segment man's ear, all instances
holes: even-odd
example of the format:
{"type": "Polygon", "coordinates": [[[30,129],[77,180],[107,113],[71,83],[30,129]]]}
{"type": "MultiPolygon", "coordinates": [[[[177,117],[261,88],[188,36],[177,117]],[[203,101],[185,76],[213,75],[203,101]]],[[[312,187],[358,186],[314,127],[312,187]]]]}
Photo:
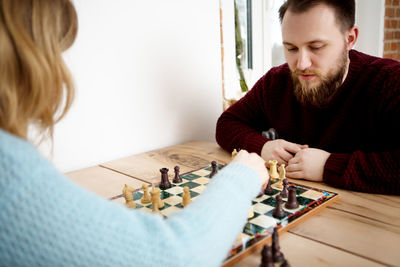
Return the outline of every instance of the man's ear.
{"type": "Polygon", "coordinates": [[[358,34],[359,30],[357,26],[353,26],[347,33],[346,39],[347,49],[350,50],[354,47],[358,37],[358,34]]]}

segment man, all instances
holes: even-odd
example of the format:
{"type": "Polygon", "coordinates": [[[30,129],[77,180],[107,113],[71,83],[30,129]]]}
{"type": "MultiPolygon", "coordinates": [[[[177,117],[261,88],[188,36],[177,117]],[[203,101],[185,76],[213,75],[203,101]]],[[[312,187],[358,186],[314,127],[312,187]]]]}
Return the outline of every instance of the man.
{"type": "Polygon", "coordinates": [[[288,178],[300,178],[315,181],[323,181],[334,186],[359,191],[400,195],[400,63],[393,60],[377,58],[352,50],[358,37],[358,28],[354,26],[355,16],[355,2],[351,0],[287,0],[279,10],[286,64],[273,68],[259,80],[247,95],[224,112],[218,120],[216,138],[221,147],[228,151],[239,148],[258,153],[266,160],[275,159],[286,165],[286,174],[288,178]],[[260,133],[273,127],[281,139],[271,140],[260,133]]]}

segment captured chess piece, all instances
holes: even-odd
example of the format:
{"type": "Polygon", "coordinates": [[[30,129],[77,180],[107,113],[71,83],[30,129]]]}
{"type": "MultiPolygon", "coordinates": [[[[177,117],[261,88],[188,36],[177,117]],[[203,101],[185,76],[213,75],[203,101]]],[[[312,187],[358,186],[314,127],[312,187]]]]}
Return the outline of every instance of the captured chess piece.
{"type": "Polygon", "coordinates": [[[160,168],[161,176],[161,182],[159,186],[160,189],[164,190],[170,188],[171,188],[171,183],[169,182],[168,175],[168,168],[162,168],[161,170],[160,168]]]}
{"type": "Polygon", "coordinates": [[[278,193],[275,198],[276,200],[276,204],[275,208],[272,213],[273,217],[278,218],[283,218],[285,215],[286,214],[282,207],[283,202],[282,198],[278,193]]]}
{"type": "Polygon", "coordinates": [[[261,262],[260,267],[274,267],[274,263],[272,251],[271,247],[267,245],[264,245],[261,254],[261,262]]]}
{"type": "Polygon", "coordinates": [[[281,251],[280,250],[279,241],[278,230],[276,226],[273,231],[272,238],[272,249],[273,259],[275,263],[278,262],[282,262],[284,259],[284,257],[281,251]]]}
{"type": "Polygon", "coordinates": [[[133,196],[134,188],[130,187],[129,185],[125,184],[125,185],[122,192],[126,202],[126,206],[129,208],[136,208],[136,204],[133,200],[133,196]]]}
{"type": "Polygon", "coordinates": [[[149,193],[148,186],[147,184],[142,184],[143,196],[141,199],[141,203],[144,204],[152,203],[151,202],[151,197],[149,193]]]}
{"type": "Polygon", "coordinates": [[[216,173],[217,175],[218,170],[217,169],[217,165],[216,161],[212,161],[211,164],[212,170],[209,176],[209,178],[212,178],[216,173]]]}
{"type": "Polygon", "coordinates": [[[189,187],[185,186],[183,189],[182,200],[182,206],[185,207],[191,203],[191,197],[189,187]]]}
{"type": "Polygon", "coordinates": [[[277,169],[277,160],[269,160],[269,173],[271,178],[275,179],[279,178],[279,175],[277,169]]]}
{"type": "Polygon", "coordinates": [[[173,183],[181,183],[182,181],[182,179],[179,173],[180,171],[180,170],[179,166],[175,166],[174,169],[175,175],[173,181],[173,183]]]}
{"type": "Polygon", "coordinates": [[[298,204],[296,192],[297,191],[296,187],[292,186],[290,186],[288,190],[289,190],[288,199],[285,205],[285,208],[290,209],[295,209],[299,207],[299,202],[298,204]]]}
{"type": "Polygon", "coordinates": [[[282,183],[283,183],[283,188],[280,194],[282,198],[288,198],[288,180],[289,179],[285,178],[282,183]]]}

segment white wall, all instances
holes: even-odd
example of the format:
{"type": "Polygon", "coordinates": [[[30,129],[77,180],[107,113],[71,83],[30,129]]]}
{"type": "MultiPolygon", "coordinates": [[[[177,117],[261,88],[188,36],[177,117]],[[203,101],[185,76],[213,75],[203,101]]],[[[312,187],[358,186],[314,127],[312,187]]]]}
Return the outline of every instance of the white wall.
{"type": "MultiPolygon", "coordinates": [[[[77,39],[72,48],[65,53],[65,58],[75,78],[77,90],[76,99],[67,117],[56,126],[52,160],[61,171],[70,171],[131,155],[191,140],[214,140],[215,123],[222,110],[220,37],[219,28],[219,1],[211,0],[198,1],[190,0],[85,0],[75,2],[79,19],[79,31],[77,39]]],[[[43,144],[40,148],[45,155],[49,154],[47,145],[43,144]]]]}

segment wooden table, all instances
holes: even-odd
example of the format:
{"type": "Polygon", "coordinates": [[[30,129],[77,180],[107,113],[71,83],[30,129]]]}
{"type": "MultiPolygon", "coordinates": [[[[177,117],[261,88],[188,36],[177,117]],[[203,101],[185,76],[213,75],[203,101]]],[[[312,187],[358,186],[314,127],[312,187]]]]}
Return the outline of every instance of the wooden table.
{"type": "MultiPolygon", "coordinates": [[[[400,266],[400,196],[394,196],[361,193],[334,188],[325,184],[295,180],[298,183],[339,193],[340,199],[328,207],[280,236],[280,243],[281,249],[292,266],[400,266]]],[[[106,198],[121,194],[122,187],[126,183],[138,189],[144,182],[159,182],[160,173],[159,168],[166,167],[172,170],[175,165],[179,165],[182,173],[203,167],[215,159],[218,163],[225,164],[230,161],[230,155],[213,142],[190,142],[179,145],[173,146],[120,159],[82,170],[67,173],[68,177],[84,187],[106,198]]],[[[232,266],[259,266],[261,258],[259,250],[237,262],[232,266]]]]}

